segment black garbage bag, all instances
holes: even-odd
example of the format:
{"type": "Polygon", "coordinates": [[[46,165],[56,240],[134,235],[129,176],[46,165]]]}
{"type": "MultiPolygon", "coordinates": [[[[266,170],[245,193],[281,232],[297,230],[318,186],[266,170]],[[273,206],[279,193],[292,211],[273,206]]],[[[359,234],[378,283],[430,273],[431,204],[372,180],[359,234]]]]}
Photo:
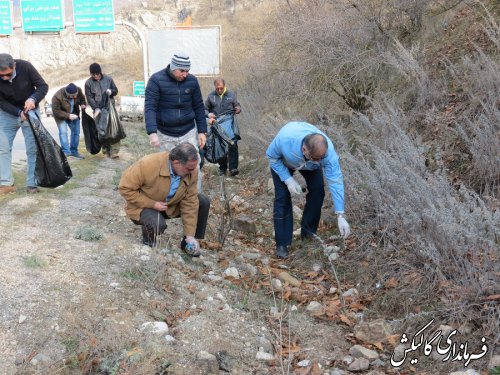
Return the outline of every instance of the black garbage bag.
{"type": "Polygon", "coordinates": [[[104,142],[106,133],[107,131],[109,119],[109,111],[107,107],[101,109],[99,115],[95,117],[95,122],[98,134],[98,138],[101,144],[101,145],[106,144],[108,142],[104,142]]]}
{"type": "Polygon", "coordinates": [[[94,155],[100,152],[101,148],[101,144],[99,140],[97,128],[94,119],[83,110],[82,113],[82,126],[86,148],[90,154],[94,155]]]}
{"type": "Polygon", "coordinates": [[[37,149],[37,153],[35,171],[35,179],[38,186],[48,188],[54,188],[65,184],[72,176],[72,172],[68,162],[66,156],[61,148],[43,125],[40,118],[37,113],[33,111],[29,111],[28,116],[28,121],[33,131],[37,149]]]}
{"type": "Polygon", "coordinates": [[[233,145],[234,143],[227,135],[219,123],[215,122],[211,127],[208,135],[205,147],[205,159],[211,163],[217,163],[226,156],[229,150],[229,146],[233,145]]]}
{"type": "Polygon", "coordinates": [[[97,117],[97,121],[96,124],[98,132],[99,139],[102,145],[114,144],[127,136],[122,125],[119,119],[119,116],[115,107],[112,100],[106,94],[104,108],[102,108],[100,113],[97,117]]]}

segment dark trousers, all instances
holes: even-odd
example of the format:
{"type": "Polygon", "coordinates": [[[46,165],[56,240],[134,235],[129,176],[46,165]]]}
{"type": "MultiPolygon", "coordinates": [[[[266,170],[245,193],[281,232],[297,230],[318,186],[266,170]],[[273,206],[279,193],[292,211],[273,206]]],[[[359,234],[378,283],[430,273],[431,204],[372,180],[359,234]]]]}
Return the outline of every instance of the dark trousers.
{"type": "MultiPolygon", "coordinates": [[[[307,186],[306,202],[303,213],[301,223],[301,237],[307,237],[316,233],[319,223],[321,215],[321,209],[323,204],[325,193],[322,169],[312,171],[302,170],[299,171],[304,178],[307,186]]],[[[271,169],[275,192],[273,212],[273,216],[275,235],[275,241],[277,246],[287,246],[291,244],[293,233],[293,213],[291,197],[290,193],[285,183],[281,181],[278,175],[271,169]]],[[[294,171],[290,170],[292,176],[294,171]]]]}
{"type": "Polygon", "coordinates": [[[229,165],[229,169],[230,171],[239,169],[238,168],[238,162],[239,157],[237,141],[234,141],[234,145],[230,146],[229,149],[228,154],[220,161],[219,162],[219,170],[223,171],[227,171],[228,167],[228,163],[229,165]]]}
{"type": "Polygon", "coordinates": [[[205,158],[206,152],[205,148],[201,148],[200,150],[199,148],[200,161],[199,166],[200,170],[202,169],[205,163],[205,158]]]}
{"type": "MultiPolygon", "coordinates": [[[[144,208],[141,212],[139,221],[131,220],[137,225],[142,225],[143,240],[145,240],[152,244],[154,244],[158,235],[162,234],[167,228],[166,220],[172,217],[167,217],[165,212],[161,212],[150,208],[144,208]]],[[[195,238],[200,239],[204,238],[206,229],[210,205],[210,201],[207,196],[198,193],[199,206],[195,238]]]]}

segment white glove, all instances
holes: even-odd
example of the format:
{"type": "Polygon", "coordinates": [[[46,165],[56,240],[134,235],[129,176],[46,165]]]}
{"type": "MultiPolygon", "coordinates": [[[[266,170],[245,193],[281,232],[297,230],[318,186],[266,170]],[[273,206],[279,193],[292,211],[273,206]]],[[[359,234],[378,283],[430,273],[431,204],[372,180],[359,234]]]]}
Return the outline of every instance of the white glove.
{"type": "Polygon", "coordinates": [[[97,118],[101,112],[101,110],[97,108],[94,110],[94,118],[97,118]]]}
{"type": "Polygon", "coordinates": [[[185,238],[186,244],[191,245],[195,252],[200,250],[200,246],[198,241],[192,236],[186,236],[186,240],[185,238]]]}
{"type": "Polygon", "coordinates": [[[109,89],[107,89],[106,92],[109,97],[112,93],[113,92],[109,89]]]}
{"type": "Polygon", "coordinates": [[[150,145],[154,147],[160,148],[160,143],[159,138],[157,134],[158,133],[152,133],[150,134],[149,135],[150,145]]]}
{"type": "Polygon", "coordinates": [[[296,181],[293,177],[289,177],[289,178],[284,181],[284,182],[287,186],[290,193],[291,195],[296,194],[298,195],[302,193],[302,187],[296,181]]]}
{"type": "Polygon", "coordinates": [[[338,214],[338,228],[341,235],[344,239],[348,237],[350,233],[350,227],[347,221],[344,217],[343,214],[338,214]]]}
{"type": "Polygon", "coordinates": [[[75,114],[71,114],[70,113],[69,118],[71,121],[78,119],[78,116],[75,114]]]}

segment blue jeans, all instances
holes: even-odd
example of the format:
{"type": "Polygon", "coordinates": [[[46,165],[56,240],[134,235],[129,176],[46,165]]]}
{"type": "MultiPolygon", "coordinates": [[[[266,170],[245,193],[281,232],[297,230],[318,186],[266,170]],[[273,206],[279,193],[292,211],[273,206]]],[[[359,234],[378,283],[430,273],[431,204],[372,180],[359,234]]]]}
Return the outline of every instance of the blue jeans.
{"type": "MultiPolygon", "coordinates": [[[[37,150],[36,143],[32,129],[27,121],[22,122],[20,117],[12,115],[4,111],[0,110],[0,185],[6,185],[10,186],[14,184],[12,172],[12,151],[13,141],[20,127],[24,136],[27,158],[27,170],[26,185],[32,187],[37,186],[35,180],[35,171],[37,150]]],[[[37,107],[36,111],[39,115],[39,110],[37,107]]]]}
{"type": "MultiPolygon", "coordinates": [[[[310,171],[304,169],[299,171],[306,181],[307,188],[306,201],[301,222],[301,237],[307,237],[316,233],[319,223],[321,215],[321,209],[323,204],[325,193],[324,187],[323,174],[321,169],[310,171]]],[[[285,183],[281,181],[278,175],[271,169],[275,192],[275,196],[273,210],[273,216],[276,246],[287,246],[291,244],[293,233],[293,211],[291,197],[290,193],[285,183]]],[[[293,177],[294,170],[289,170],[293,177]]]]}
{"type": "Polygon", "coordinates": [[[66,155],[78,155],[78,149],[80,134],[80,119],[74,120],[65,120],[57,124],[59,132],[59,138],[61,147],[63,151],[66,155]],[[71,133],[68,144],[68,127],[71,133]]]}

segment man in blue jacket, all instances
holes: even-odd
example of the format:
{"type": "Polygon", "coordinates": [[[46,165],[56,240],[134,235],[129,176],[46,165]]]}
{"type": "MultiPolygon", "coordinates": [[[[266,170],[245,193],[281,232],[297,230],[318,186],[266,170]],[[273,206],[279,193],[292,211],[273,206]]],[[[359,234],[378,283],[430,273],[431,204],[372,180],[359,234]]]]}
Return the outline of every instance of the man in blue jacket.
{"type": "Polygon", "coordinates": [[[16,190],[12,173],[12,150],[13,142],[18,130],[22,129],[25,141],[27,158],[27,171],[26,184],[28,193],[39,193],[35,177],[36,155],[37,151],[35,138],[32,130],[27,120],[27,113],[31,110],[39,111],[39,102],[44,99],[48,91],[48,86],[33,65],[27,61],[16,59],[3,52],[0,56],[0,195],[10,193],[16,190]]]}
{"type": "Polygon", "coordinates": [[[350,234],[350,227],[344,216],[344,190],[343,179],[339,164],[339,158],[335,151],[332,141],[316,127],[306,122],[289,122],[280,130],[267,149],[266,154],[269,159],[275,192],[273,215],[276,246],[276,255],[281,258],[288,257],[293,234],[293,212],[291,198],[291,194],[299,195],[306,191],[293,177],[294,172],[298,170],[305,180],[307,187],[306,201],[301,222],[301,238],[312,237],[316,232],[318,227],[325,193],[324,188],[323,173],[327,180],[338,219],[338,226],[340,234],[345,238],[350,234]]]}
{"type": "Polygon", "coordinates": [[[158,147],[163,151],[172,149],[177,145],[183,142],[188,142],[192,144],[198,149],[205,145],[207,128],[203,99],[197,78],[189,73],[191,66],[190,57],[183,53],[175,53],[172,58],[171,63],[164,69],[153,74],[147,84],[145,92],[145,116],[146,130],[150,140],[150,144],[154,147],[158,147]]]}

